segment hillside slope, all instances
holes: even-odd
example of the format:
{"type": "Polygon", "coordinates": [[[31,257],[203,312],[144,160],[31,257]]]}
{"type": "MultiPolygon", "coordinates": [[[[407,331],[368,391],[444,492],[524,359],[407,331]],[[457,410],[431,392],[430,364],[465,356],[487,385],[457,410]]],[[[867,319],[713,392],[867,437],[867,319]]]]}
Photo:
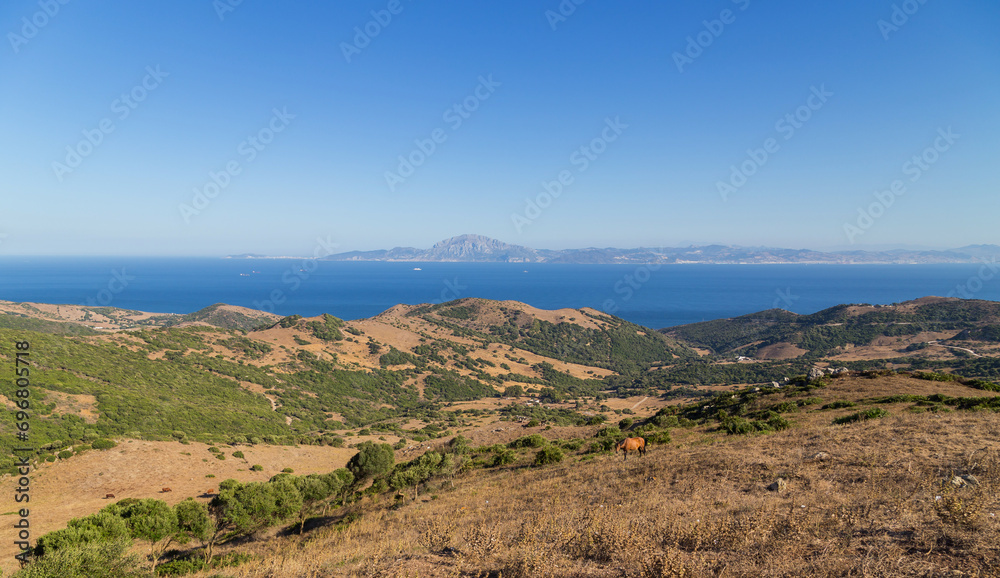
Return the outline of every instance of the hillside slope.
{"type": "MultiPolygon", "coordinates": [[[[625,420],[617,426],[544,427],[516,425],[497,443],[470,446],[467,439],[510,424],[501,420],[434,441],[426,455],[446,456],[451,469],[433,470],[408,483],[406,474],[431,462],[418,455],[398,455],[406,460],[331,512],[310,518],[301,537],[291,520],[221,548],[220,554],[240,555],[243,562],[193,576],[285,577],[298,576],[508,576],[512,577],[777,576],[991,576],[1000,563],[1000,519],[1000,415],[1000,395],[965,383],[874,372],[797,382],[767,390],[742,389],[693,404],[666,409],[646,420],[625,420]],[[778,411],[784,424],[755,434],[735,432],[726,425],[731,415],[753,416],[778,411]],[[627,435],[656,439],[645,456],[614,456],[605,441],[627,435]],[[872,414],[868,419],[849,420],[858,414],[872,414]]],[[[200,547],[194,542],[169,554],[168,560],[199,559],[200,547]]]]}
{"type": "Polygon", "coordinates": [[[809,315],[799,315],[778,309],[732,318],[685,325],[661,330],[665,334],[694,346],[708,349],[717,354],[733,354],[764,359],[815,358],[824,357],[846,361],[914,357],[931,360],[954,358],[954,351],[966,350],[971,356],[996,355],[1000,350],[1000,303],[952,298],[927,297],[917,300],[891,305],[840,305],[809,315]]]}
{"type": "MultiPolygon", "coordinates": [[[[11,318],[65,325],[88,313],[150,326],[80,335],[0,328],[0,363],[13,367],[15,341],[31,341],[32,441],[44,488],[78,488],[78,505],[55,508],[43,517],[46,530],[100,507],[105,491],[119,499],[156,497],[157,484],[175,486],[172,504],[214,475],[263,484],[289,463],[297,473],[329,473],[369,442],[389,445],[396,465],[339,494],[332,513],[314,516],[304,542],[274,528],[223,548],[255,557],[228,572],[241,576],[368,575],[640,576],[644,575],[928,575],[952,570],[982,576],[997,563],[997,453],[1000,368],[992,335],[1000,315],[997,303],[929,298],[886,307],[845,305],[807,316],[771,311],[659,333],[591,309],[540,310],[521,303],[470,298],[436,305],[398,305],[371,319],[344,321],[333,316],[273,318],[215,305],[190,317],[13,304],[11,318]],[[152,478],[135,478],[144,456],[127,450],[140,439],[145,452],[178,451],[175,461],[189,464],[189,479],[173,477],[161,456],[149,455],[152,478]],[[609,454],[615,442],[626,436],[644,436],[653,448],[646,458],[614,461],[609,454]],[[758,359],[778,345],[805,351],[790,359],[758,359]],[[250,458],[265,464],[264,474],[250,470],[250,458]]],[[[0,416],[0,444],[8,456],[14,439],[14,411],[0,416]]],[[[0,387],[11,410],[18,397],[9,381],[0,387]]],[[[194,544],[167,557],[200,556],[194,544]]],[[[15,477],[2,482],[13,496],[15,477]]]]}

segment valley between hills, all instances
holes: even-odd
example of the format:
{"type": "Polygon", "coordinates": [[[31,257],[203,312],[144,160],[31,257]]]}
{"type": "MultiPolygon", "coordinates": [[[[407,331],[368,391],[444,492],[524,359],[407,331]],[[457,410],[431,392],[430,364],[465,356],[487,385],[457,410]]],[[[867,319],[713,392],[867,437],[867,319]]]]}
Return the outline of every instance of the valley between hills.
{"type": "MultiPolygon", "coordinates": [[[[211,576],[605,576],[994,575],[998,566],[1000,455],[1000,302],[928,297],[894,305],[845,304],[806,316],[775,310],[654,331],[593,309],[541,310],[522,303],[468,298],[435,305],[398,305],[372,318],[348,321],[329,315],[289,318],[220,303],[184,316],[102,307],[0,302],[0,364],[14,370],[16,341],[31,342],[32,539],[105,511],[128,520],[140,503],[183,508],[191,497],[218,531],[214,540],[178,531],[145,542],[135,530],[108,541],[83,531],[60,535],[22,576],[44,576],[46,565],[97,561],[124,576],[150,572],[211,576]],[[234,522],[241,492],[278,490],[299,496],[252,524],[234,522]],[[613,446],[626,436],[646,439],[649,454],[622,459],[613,446]],[[325,496],[309,498],[313,482],[327,489],[325,496]]],[[[18,483],[14,468],[16,385],[7,379],[0,441],[5,495],[13,496],[18,483]]],[[[3,547],[4,571],[16,570],[15,548],[9,539],[3,547]]],[[[17,509],[12,499],[4,513],[14,521],[17,509]]]]}

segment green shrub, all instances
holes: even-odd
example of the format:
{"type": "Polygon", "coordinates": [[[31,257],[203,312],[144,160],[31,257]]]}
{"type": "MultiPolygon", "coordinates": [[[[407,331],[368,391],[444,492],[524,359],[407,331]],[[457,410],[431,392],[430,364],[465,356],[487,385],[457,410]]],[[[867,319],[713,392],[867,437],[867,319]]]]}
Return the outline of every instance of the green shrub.
{"type": "Polygon", "coordinates": [[[595,437],[602,438],[618,438],[622,436],[622,430],[616,426],[610,426],[600,429],[595,435],[595,437]]]}
{"type": "Polygon", "coordinates": [[[824,405],[820,408],[823,410],[847,408],[856,406],[856,403],[850,401],[844,400],[839,400],[824,405]]]}
{"type": "Polygon", "coordinates": [[[777,413],[775,412],[768,412],[767,418],[766,422],[770,429],[777,431],[781,431],[790,427],[791,423],[786,419],[777,413]]]}
{"type": "Polygon", "coordinates": [[[525,425],[525,427],[536,427],[540,425],[540,421],[536,419],[530,419],[525,425]]]}
{"type": "Polygon", "coordinates": [[[538,466],[561,462],[564,457],[563,451],[559,448],[553,445],[550,445],[543,448],[536,453],[534,461],[534,465],[538,466]]]}
{"type": "Polygon", "coordinates": [[[672,441],[669,431],[665,430],[663,431],[646,433],[643,437],[646,439],[647,443],[656,444],[666,444],[672,441]]]}
{"type": "Polygon", "coordinates": [[[979,389],[989,391],[993,391],[997,392],[1000,391],[1000,385],[992,382],[979,379],[972,379],[964,382],[964,386],[965,385],[979,389]]]}
{"type": "Polygon", "coordinates": [[[387,444],[377,444],[367,441],[358,445],[359,452],[352,457],[347,466],[358,482],[368,478],[376,478],[392,471],[395,462],[393,448],[387,444]]]}
{"type": "Polygon", "coordinates": [[[726,416],[722,421],[722,428],[730,435],[741,435],[751,433],[757,430],[753,422],[743,418],[726,416]]]}
{"type": "Polygon", "coordinates": [[[55,552],[70,549],[78,548],[87,544],[91,544],[129,538],[129,532],[125,521],[115,513],[105,511],[101,511],[82,518],[74,518],[69,521],[66,528],[45,534],[38,539],[34,552],[36,556],[48,556],[55,552]]]}
{"type": "Polygon", "coordinates": [[[379,362],[382,367],[397,365],[403,365],[409,363],[417,365],[417,359],[412,354],[401,351],[391,346],[388,352],[380,356],[379,362]]]}
{"type": "Polygon", "coordinates": [[[245,457],[242,451],[237,451],[232,453],[232,457],[239,459],[244,459],[245,457]]]}
{"type": "Polygon", "coordinates": [[[293,469],[289,467],[287,467],[282,470],[283,473],[287,473],[289,474],[293,473],[293,469]]]}
{"type": "Polygon", "coordinates": [[[788,413],[793,412],[798,410],[798,404],[794,402],[790,401],[785,401],[771,408],[771,410],[777,413],[788,413]]]}
{"type": "Polygon", "coordinates": [[[895,403],[916,402],[927,401],[927,398],[924,396],[908,394],[896,394],[898,395],[887,396],[874,400],[875,403],[884,404],[895,403]]]}
{"type": "Polygon", "coordinates": [[[676,427],[680,426],[677,416],[673,415],[654,415],[647,421],[657,427],[676,427]]]}
{"type": "Polygon", "coordinates": [[[616,446],[616,440],[609,437],[601,437],[596,439],[596,441],[592,442],[588,448],[588,453],[598,453],[609,452],[616,446]]]}
{"type": "Polygon", "coordinates": [[[197,571],[204,569],[207,566],[203,558],[183,558],[169,561],[159,565],[156,569],[158,576],[180,576],[188,574],[192,574],[197,571]]]}
{"type": "Polygon", "coordinates": [[[539,434],[532,434],[530,435],[519,438],[509,443],[508,446],[513,449],[528,448],[539,448],[544,446],[548,443],[547,439],[539,434]]]}
{"type": "Polygon", "coordinates": [[[92,444],[92,448],[99,450],[110,449],[116,447],[116,443],[110,440],[104,439],[96,439],[92,444]]]}
{"type": "Polygon", "coordinates": [[[570,451],[578,451],[582,446],[585,440],[579,439],[568,439],[559,441],[559,445],[563,448],[570,451]]]}
{"type": "Polygon", "coordinates": [[[834,419],[832,423],[835,425],[847,424],[865,420],[881,418],[889,415],[888,411],[882,408],[869,408],[869,409],[842,417],[834,419]]]}
{"type": "Polygon", "coordinates": [[[59,459],[67,459],[73,455],[73,452],[68,450],[62,450],[64,451],[60,451],[57,455],[59,459]]]}
{"type": "Polygon", "coordinates": [[[251,466],[250,470],[253,471],[261,471],[263,470],[263,466],[259,464],[255,464],[251,466]]]}
{"type": "MultiPolygon", "coordinates": [[[[773,411],[768,411],[765,415],[763,420],[753,420],[728,415],[721,418],[721,428],[730,435],[742,435],[755,432],[778,431],[786,429],[790,426],[790,422],[773,411]]],[[[726,412],[718,412],[723,415],[726,412]]]]}
{"type": "Polygon", "coordinates": [[[131,543],[126,538],[112,541],[104,541],[87,544],[80,547],[58,551],[33,561],[13,575],[19,578],[145,578],[149,576],[147,565],[135,555],[129,553],[131,543]]]}
{"type": "Polygon", "coordinates": [[[507,465],[514,463],[517,459],[517,454],[510,450],[504,450],[495,454],[489,465],[492,467],[507,465]]]}
{"type": "Polygon", "coordinates": [[[469,439],[461,435],[457,435],[449,441],[448,445],[453,454],[465,454],[469,453],[473,450],[469,445],[469,439]]]}

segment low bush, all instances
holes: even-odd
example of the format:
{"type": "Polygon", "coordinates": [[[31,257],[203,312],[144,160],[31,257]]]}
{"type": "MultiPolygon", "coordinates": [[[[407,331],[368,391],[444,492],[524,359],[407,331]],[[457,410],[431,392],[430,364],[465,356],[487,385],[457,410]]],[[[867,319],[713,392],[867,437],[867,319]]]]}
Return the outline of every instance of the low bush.
{"type": "Polygon", "coordinates": [[[91,444],[93,448],[99,450],[110,449],[116,447],[116,443],[110,440],[104,439],[97,439],[91,444]]]}
{"type": "Polygon", "coordinates": [[[563,460],[564,454],[561,449],[553,445],[548,446],[543,448],[536,453],[534,461],[534,465],[538,466],[557,463],[563,460]]]}
{"type": "Polygon", "coordinates": [[[582,446],[585,440],[579,439],[569,439],[560,441],[560,446],[565,449],[569,451],[578,451],[582,446]]]}
{"type": "Polygon", "coordinates": [[[548,443],[547,439],[539,434],[532,434],[530,435],[519,438],[509,443],[508,447],[512,449],[531,448],[539,448],[544,446],[548,443]]]}
{"type": "Polygon", "coordinates": [[[823,410],[847,408],[856,406],[856,403],[849,401],[843,400],[839,400],[824,405],[820,408],[823,410]]]}
{"type": "Polygon", "coordinates": [[[678,427],[680,424],[677,416],[673,415],[655,415],[649,419],[648,422],[658,427],[678,427]]]}
{"type": "Polygon", "coordinates": [[[517,459],[517,455],[515,452],[508,450],[504,450],[492,456],[494,457],[489,464],[492,467],[507,465],[514,463],[517,459]]]}
{"type": "Polygon", "coordinates": [[[671,436],[669,431],[663,430],[665,431],[650,432],[645,434],[644,437],[648,443],[653,444],[666,444],[671,442],[671,436]]]}
{"type": "Polygon", "coordinates": [[[793,412],[798,410],[798,404],[794,402],[790,401],[786,401],[772,407],[771,410],[777,413],[788,413],[793,412]]]}
{"type": "Polygon", "coordinates": [[[832,423],[835,425],[839,425],[853,423],[855,422],[881,418],[890,415],[888,411],[882,408],[869,408],[869,409],[842,417],[834,419],[832,423]]]}

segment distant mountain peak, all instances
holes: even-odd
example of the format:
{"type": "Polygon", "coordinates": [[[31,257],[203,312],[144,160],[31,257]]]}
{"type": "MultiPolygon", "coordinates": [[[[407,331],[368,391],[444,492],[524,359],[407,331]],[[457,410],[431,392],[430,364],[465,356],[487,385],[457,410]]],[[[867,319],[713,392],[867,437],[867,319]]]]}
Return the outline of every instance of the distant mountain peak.
{"type": "Polygon", "coordinates": [[[437,242],[427,253],[429,258],[433,260],[441,259],[446,260],[494,260],[495,257],[499,258],[508,257],[514,254],[518,257],[522,258],[529,255],[534,255],[535,251],[525,247],[507,244],[501,241],[480,235],[464,234],[437,242]]]}
{"type": "Polygon", "coordinates": [[[463,234],[440,241],[433,246],[432,249],[440,248],[452,245],[475,244],[499,247],[508,247],[509,245],[501,241],[481,235],[475,234],[463,234]]]}

